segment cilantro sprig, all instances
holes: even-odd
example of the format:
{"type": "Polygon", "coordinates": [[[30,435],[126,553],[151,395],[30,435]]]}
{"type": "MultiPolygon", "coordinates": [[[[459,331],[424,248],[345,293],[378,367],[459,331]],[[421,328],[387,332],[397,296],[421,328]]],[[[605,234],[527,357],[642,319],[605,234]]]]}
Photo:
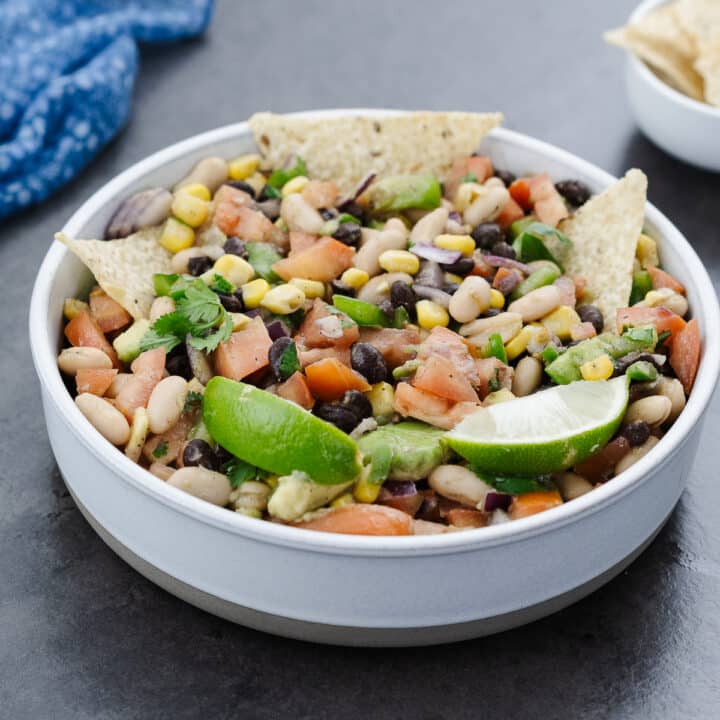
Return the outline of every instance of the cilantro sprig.
{"type": "MultiPolygon", "coordinates": [[[[233,324],[232,320],[222,305],[217,294],[200,279],[190,279],[181,276],[172,286],[168,294],[176,301],[176,310],[158,318],[142,338],[140,345],[141,351],[164,347],[168,353],[187,339],[189,335],[189,342],[196,349],[210,352],[231,336],[233,324]]],[[[220,291],[224,291],[229,284],[218,274],[213,280],[213,285],[220,291]]]]}
{"type": "Polygon", "coordinates": [[[253,480],[263,480],[269,475],[266,472],[236,457],[234,457],[223,465],[223,470],[228,477],[232,489],[235,489],[245,482],[253,480]]]}

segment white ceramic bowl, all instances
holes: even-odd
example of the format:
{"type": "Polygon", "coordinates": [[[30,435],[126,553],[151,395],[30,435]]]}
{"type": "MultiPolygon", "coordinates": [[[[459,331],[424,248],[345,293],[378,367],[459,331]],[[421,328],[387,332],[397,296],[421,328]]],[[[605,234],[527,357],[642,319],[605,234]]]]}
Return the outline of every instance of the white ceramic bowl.
{"type": "MultiPolygon", "coordinates": [[[[626,62],[625,79],[628,99],[637,123],[647,137],[668,153],[691,164],[711,171],[720,172],[720,109],[686,96],[659,79],[646,64],[628,52],[626,62]]],[[[631,15],[629,22],[635,21],[656,7],[665,4],[667,0],[646,0],[631,15]]]]}
{"type": "MultiPolygon", "coordinates": [[[[30,311],[30,336],[50,441],[63,477],[84,515],[105,541],[134,568],[170,592],[217,615],[272,633],[324,642],[365,645],[415,645],[452,641],[494,632],[536,619],[571,603],[616,575],[646,546],[662,526],[680,496],[697,447],[700,430],[720,366],[720,343],[705,343],[695,387],[684,412],[656,448],[620,477],[576,500],[542,514],[499,526],[438,536],[374,538],[317,533],[251,519],[205,503],[158,480],[107,443],[78,411],[55,365],[62,341],[62,300],[87,289],[91,277],[78,260],[57,243],[51,247],[38,274],[30,311]]],[[[88,200],[63,228],[70,236],[98,237],[119,201],[138,190],[152,185],[170,185],[202,157],[213,153],[228,157],[253,150],[253,141],[245,122],[205,133],[158,152],[119,175],[88,200]]],[[[508,130],[495,130],[481,147],[499,166],[517,172],[549,171],[555,179],[578,178],[597,192],[613,182],[613,177],[562,150],[508,130]]],[[[714,289],[700,260],[675,227],[654,207],[647,205],[647,227],[661,239],[663,265],[684,282],[704,338],[720,338],[720,315],[714,289]]],[[[328,111],[307,114],[316,117],[365,112],[384,115],[391,111],[328,111]]]]}

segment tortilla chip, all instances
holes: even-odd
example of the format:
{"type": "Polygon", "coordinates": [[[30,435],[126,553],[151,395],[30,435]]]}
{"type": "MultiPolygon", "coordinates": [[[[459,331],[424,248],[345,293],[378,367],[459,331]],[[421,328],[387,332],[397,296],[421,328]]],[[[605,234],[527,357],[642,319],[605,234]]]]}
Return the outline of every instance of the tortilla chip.
{"type": "Polygon", "coordinates": [[[587,201],[574,215],[560,224],[560,228],[574,243],[565,264],[567,273],[583,276],[587,282],[587,290],[593,294],[593,303],[602,311],[607,329],[615,327],[615,309],[628,306],[632,284],[633,267],[638,239],[643,229],[647,186],[647,179],[644,173],[632,168],[625,177],[603,192],[587,201]]]}
{"type": "Polygon", "coordinates": [[[351,195],[369,172],[376,172],[379,177],[421,171],[432,172],[440,179],[447,177],[454,159],[472,154],[478,147],[482,138],[502,121],[502,114],[418,112],[388,117],[330,117],[318,119],[308,119],[265,113],[255,114],[249,122],[267,169],[281,167],[290,155],[297,154],[305,160],[309,176],[315,179],[335,181],[343,195],[351,195]]]}
{"type": "Polygon", "coordinates": [[[152,277],[153,273],[171,273],[171,254],[157,243],[163,228],[149,228],[124,238],[109,241],[73,239],[62,233],[57,233],[54,238],[64,244],[88,267],[103,290],[126,309],[135,319],[148,317],[151,305],[155,296],[152,277]]]}
{"type": "Polygon", "coordinates": [[[679,0],[675,3],[678,20],[686,31],[701,41],[712,41],[720,29],[720,2],[716,0],[679,0]]]}
{"type": "Polygon", "coordinates": [[[705,99],[709,104],[720,107],[720,31],[714,37],[714,39],[701,41],[700,46],[700,54],[694,65],[696,69],[702,77],[704,81],[704,87],[705,99]]]}

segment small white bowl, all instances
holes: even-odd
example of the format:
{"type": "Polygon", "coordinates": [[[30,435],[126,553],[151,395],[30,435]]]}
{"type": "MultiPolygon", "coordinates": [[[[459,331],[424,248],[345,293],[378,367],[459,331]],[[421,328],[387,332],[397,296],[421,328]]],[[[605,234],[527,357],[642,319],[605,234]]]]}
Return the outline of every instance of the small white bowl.
{"type": "MultiPolygon", "coordinates": [[[[172,593],[214,614],[269,632],[313,641],[361,645],[417,645],[460,640],[502,630],[540,618],[577,600],[615,576],[635,558],[661,528],[681,494],[694,457],[708,404],[720,371],[720,312],[712,284],[696,253],[669,220],[648,203],[645,224],[660,241],[663,265],[687,286],[690,305],[706,340],[695,386],[683,413],[658,445],[636,465],[596,490],[550,511],[503,525],[437,536],[399,537],[365,537],[319,533],[248,518],[202,501],[164,483],[134,463],[103,439],[80,413],[59,374],[55,360],[62,341],[62,300],[89,289],[90,272],[62,246],[53,243],[38,273],[30,308],[30,338],[50,441],[65,482],[86,518],[111,548],[144,575],[172,593]]],[[[141,189],[156,185],[169,186],[202,157],[213,154],[229,157],[254,150],[252,134],[244,122],[199,135],[160,151],[122,173],[92,196],[70,219],[63,230],[71,236],[99,237],[120,200],[141,189]]],[[[508,130],[495,130],[480,147],[500,167],[519,173],[547,171],[556,179],[576,178],[598,192],[615,181],[609,174],[558,148],[508,130]]],[[[362,113],[386,116],[393,111],[342,110],[306,113],[315,118],[362,113]]]]}
{"type": "MultiPolygon", "coordinates": [[[[681,160],[710,171],[720,172],[720,109],[691,98],[676,90],[664,82],[642,61],[628,51],[626,62],[625,76],[627,96],[637,123],[644,134],[662,149],[681,160]]],[[[658,6],[666,4],[666,0],[646,0],[630,16],[629,22],[634,22],[658,6]]]]}

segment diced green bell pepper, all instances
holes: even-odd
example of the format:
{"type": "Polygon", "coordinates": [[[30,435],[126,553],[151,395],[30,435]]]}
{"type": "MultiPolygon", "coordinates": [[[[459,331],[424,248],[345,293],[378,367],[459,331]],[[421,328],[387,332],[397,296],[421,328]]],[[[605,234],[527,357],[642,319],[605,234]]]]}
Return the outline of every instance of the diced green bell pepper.
{"type": "Polygon", "coordinates": [[[510,234],[513,239],[517,238],[528,227],[537,221],[535,217],[531,216],[527,216],[513,222],[510,227],[510,234]]]}
{"type": "Polygon", "coordinates": [[[376,305],[369,303],[350,297],[337,294],[333,296],[333,305],[360,326],[377,327],[390,327],[392,323],[391,319],[376,305]]]}
{"type": "Polygon", "coordinates": [[[626,373],[627,377],[634,381],[645,382],[651,382],[658,378],[658,372],[655,366],[651,362],[645,361],[636,361],[627,368],[626,373]]]}
{"type": "Polygon", "coordinates": [[[555,228],[539,222],[532,222],[526,226],[516,238],[512,246],[516,253],[519,260],[523,262],[531,262],[537,260],[550,260],[559,267],[561,271],[564,271],[561,261],[566,255],[571,246],[571,241],[565,235],[555,228]]]}
{"type": "Polygon", "coordinates": [[[396,212],[411,208],[424,209],[433,209],[439,207],[442,194],[440,184],[434,175],[428,173],[418,174],[390,176],[372,184],[367,192],[370,208],[375,212],[396,212]]]}
{"type": "Polygon", "coordinates": [[[501,361],[502,363],[507,364],[507,356],[501,335],[498,333],[494,333],[489,336],[487,347],[487,357],[494,357],[501,361]]]}
{"type": "Polygon", "coordinates": [[[272,188],[280,189],[290,180],[296,177],[308,174],[303,158],[297,156],[294,167],[287,169],[280,169],[273,171],[266,184],[272,188]]]}
{"type": "Polygon", "coordinates": [[[561,275],[558,269],[547,266],[540,268],[527,277],[524,281],[520,283],[510,296],[513,301],[543,286],[552,284],[561,275]]]}
{"type": "Polygon", "coordinates": [[[273,244],[265,242],[246,242],[246,248],[248,255],[248,261],[255,271],[258,276],[271,283],[279,281],[280,277],[272,270],[272,265],[282,259],[273,244]]]}
{"type": "Polygon", "coordinates": [[[633,273],[633,279],[631,292],[629,302],[630,307],[643,300],[648,292],[653,289],[651,275],[645,270],[641,270],[633,273]]]}
{"type": "Polygon", "coordinates": [[[157,273],[153,275],[153,283],[156,296],[169,296],[173,286],[180,277],[178,274],[163,274],[157,273]]]}

